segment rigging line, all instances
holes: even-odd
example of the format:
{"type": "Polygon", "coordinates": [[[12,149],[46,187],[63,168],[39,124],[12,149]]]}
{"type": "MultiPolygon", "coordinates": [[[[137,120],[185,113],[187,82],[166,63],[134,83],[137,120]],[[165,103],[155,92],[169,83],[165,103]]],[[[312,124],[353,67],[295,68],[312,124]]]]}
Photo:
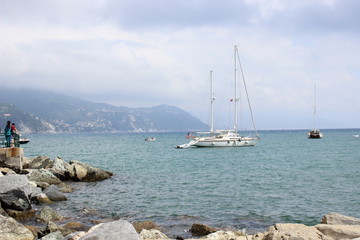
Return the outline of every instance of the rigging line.
{"type": "Polygon", "coordinates": [[[240,68],[243,81],[245,91],[247,99],[248,105],[250,112],[251,117],[254,130],[255,130],[255,134],[258,135],[256,128],[254,119],[252,110],[249,97],[247,89],[247,85],[246,84],[244,75],[242,66],[239,55],[239,53],[237,50],[237,56],[240,68]]]}

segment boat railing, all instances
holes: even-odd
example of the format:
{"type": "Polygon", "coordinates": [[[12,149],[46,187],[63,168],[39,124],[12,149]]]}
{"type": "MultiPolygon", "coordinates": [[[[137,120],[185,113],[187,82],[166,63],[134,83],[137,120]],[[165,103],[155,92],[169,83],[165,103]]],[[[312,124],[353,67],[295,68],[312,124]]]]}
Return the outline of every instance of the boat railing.
{"type": "MultiPolygon", "coordinates": [[[[11,146],[14,147],[20,147],[20,135],[16,133],[14,133],[11,141],[11,146]]],[[[5,148],[6,146],[6,140],[5,133],[0,133],[0,147],[5,148]]]]}

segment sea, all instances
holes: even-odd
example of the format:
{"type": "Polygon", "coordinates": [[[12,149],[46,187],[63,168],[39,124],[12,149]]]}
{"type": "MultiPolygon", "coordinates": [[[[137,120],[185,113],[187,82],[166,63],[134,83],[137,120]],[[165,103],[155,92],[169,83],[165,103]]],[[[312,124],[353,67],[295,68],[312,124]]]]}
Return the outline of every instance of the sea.
{"type": "Polygon", "coordinates": [[[76,182],[70,183],[76,190],[67,194],[68,201],[55,203],[50,206],[74,221],[82,221],[93,224],[104,219],[123,219],[131,222],[152,221],[161,227],[162,231],[170,237],[181,236],[185,238],[191,236],[189,230],[194,222],[229,230],[240,230],[250,234],[263,231],[276,223],[299,223],[307,225],[314,225],[320,223],[323,216],[331,212],[335,212],[345,215],[360,218],[360,139],[352,136],[360,134],[360,129],[331,129],[322,131],[325,136],[321,139],[307,139],[307,130],[276,130],[259,132],[261,139],[255,147],[226,148],[197,148],[175,149],[176,145],[187,143],[186,133],[85,134],[27,135],[31,142],[23,146],[25,157],[46,156],[51,158],[60,157],[65,161],[78,160],[114,173],[110,179],[92,183],[76,182]],[[146,142],[145,137],[157,137],[155,142],[146,142]]]}

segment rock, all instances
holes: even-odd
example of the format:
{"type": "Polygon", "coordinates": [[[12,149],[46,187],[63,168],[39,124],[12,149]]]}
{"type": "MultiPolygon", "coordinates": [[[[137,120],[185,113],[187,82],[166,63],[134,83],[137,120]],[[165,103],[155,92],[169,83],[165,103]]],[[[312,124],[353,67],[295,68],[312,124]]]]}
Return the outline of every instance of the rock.
{"type": "Polygon", "coordinates": [[[10,209],[22,211],[31,209],[31,205],[29,199],[23,191],[19,189],[12,189],[12,190],[2,193],[0,193],[0,200],[4,209],[10,209]]]}
{"type": "Polygon", "coordinates": [[[39,194],[31,198],[31,202],[32,201],[39,204],[46,203],[50,203],[52,202],[48,197],[46,194],[42,193],[39,194]]]}
{"type": "Polygon", "coordinates": [[[264,239],[269,240],[279,240],[286,239],[293,240],[291,239],[298,240],[326,239],[323,233],[320,232],[320,231],[313,227],[306,226],[302,224],[277,224],[274,226],[269,227],[266,233],[263,234],[265,234],[264,239]]]}
{"type": "Polygon", "coordinates": [[[35,239],[31,231],[21,224],[17,222],[17,221],[10,217],[7,217],[0,215],[0,235],[2,240],[31,240],[35,239]]]}
{"type": "Polygon", "coordinates": [[[7,212],[1,207],[1,201],[0,204],[0,215],[7,216],[8,216],[7,212]]]}
{"type": "Polygon", "coordinates": [[[124,220],[118,220],[116,221],[99,224],[93,227],[83,236],[78,239],[81,240],[91,240],[96,239],[117,240],[140,240],[139,236],[136,231],[134,227],[128,222],[124,220]]]}
{"type": "Polygon", "coordinates": [[[65,236],[75,231],[67,229],[66,229],[58,225],[51,221],[49,221],[46,226],[45,229],[41,230],[38,235],[42,237],[43,237],[55,232],[60,232],[62,236],[65,236]]]}
{"type": "Polygon", "coordinates": [[[66,223],[63,227],[65,229],[67,229],[73,231],[88,231],[89,229],[89,227],[88,227],[83,224],[79,222],[70,222],[66,223]]]}
{"type": "Polygon", "coordinates": [[[25,225],[25,227],[31,231],[33,235],[37,239],[39,231],[41,230],[37,227],[29,225],[25,225]]]}
{"type": "Polygon", "coordinates": [[[4,175],[12,174],[16,174],[16,172],[9,168],[2,167],[1,169],[0,167],[0,172],[4,175]]]}
{"type": "Polygon", "coordinates": [[[60,215],[55,211],[49,207],[47,206],[40,211],[36,217],[36,220],[39,221],[47,222],[52,221],[59,221],[63,219],[64,219],[64,217],[60,215]]]}
{"type": "Polygon", "coordinates": [[[43,169],[48,167],[51,163],[51,161],[49,157],[45,156],[37,156],[32,159],[28,165],[28,168],[33,169],[43,169]]]}
{"type": "Polygon", "coordinates": [[[23,169],[25,169],[29,168],[29,165],[32,160],[32,159],[25,157],[23,157],[23,162],[22,160],[23,165],[23,169]]]}
{"type": "Polygon", "coordinates": [[[63,240],[64,237],[60,231],[55,231],[57,232],[53,232],[41,238],[41,240],[63,240]]]}
{"type": "Polygon", "coordinates": [[[35,217],[36,211],[33,209],[28,210],[20,211],[9,209],[7,209],[7,212],[9,216],[17,220],[24,220],[26,219],[35,217]]]}
{"type": "Polygon", "coordinates": [[[149,230],[145,229],[143,229],[140,234],[140,239],[143,240],[164,240],[171,239],[164,234],[158,230],[154,229],[149,230]]]}
{"type": "Polygon", "coordinates": [[[58,185],[57,186],[59,190],[60,191],[64,193],[70,193],[74,191],[74,188],[69,185],[65,183],[62,183],[58,185]]]}
{"type": "Polygon", "coordinates": [[[321,224],[337,225],[360,225],[360,219],[346,216],[336,213],[332,212],[323,216],[321,224]]]}
{"type": "Polygon", "coordinates": [[[66,201],[67,199],[67,198],[63,193],[58,190],[57,186],[53,185],[50,185],[50,186],[42,192],[52,201],[66,201]]]}
{"type": "Polygon", "coordinates": [[[204,236],[217,231],[218,229],[202,224],[196,223],[194,223],[189,231],[190,232],[195,236],[204,236]]]}
{"type": "Polygon", "coordinates": [[[71,167],[73,171],[70,173],[72,173],[71,178],[72,176],[72,179],[79,181],[81,181],[86,177],[87,173],[87,172],[86,168],[76,163],[72,164],[71,163],[71,167]]]}
{"type": "Polygon", "coordinates": [[[62,183],[62,181],[49,171],[45,169],[33,169],[27,176],[30,181],[41,182],[45,182],[49,184],[58,184],[62,183]]]}
{"type": "Polygon", "coordinates": [[[16,175],[10,174],[12,175],[7,175],[2,177],[0,183],[0,193],[4,193],[14,189],[18,189],[24,191],[27,196],[31,194],[32,190],[32,188],[29,183],[29,181],[25,175],[16,175]]]}
{"type": "Polygon", "coordinates": [[[49,167],[51,172],[61,180],[68,180],[70,176],[70,168],[71,168],[70,164],[65,161],[59,157],[56,157],[52,162],[49,167]]]}
{"type": "Polygon", "coordinates": [[[132,224],[138,233],[139,233],[144,229],[149,230],[153,229],[157,230],[161,230],[160,227],[153,222],[151,221],[146,221],[142,222],[136,222],[132,223],[132,224]]]}
{"type": "Polygon", "coordinates": [[[360,238],[360,225],[334,225],[320,224],[315,226],[315,228],[321,232],[326,236],[333,239],[351,239],[360,238]]]}
{"type": "Polygon", "coordinates": [[[204,237],[200,238],[201,239],[209,239],[224,240],[241,240],[256,239],[251,236],[246,236],[243,232],[239,231],[225,231],[221,230],[213,233],[209,234],[204,237]]]}
{"type": "Polygon", "coordinates": [[[110,178],[112,175],[112,173],[103,170],[81,162],[73,160],[74,161],[70,161],[70,165],[73,167],[75,180],[85,181],[89,182],[98,181],[104,180],[110,178]]]}
{"type": "Polygon", "coordinates": [[[37,186],[41,188],[43,190],[44,190],[50,186],[50,184],[46,182],[36,182],[37,186]]]}
{"type": "Polygon", "coordinates": [[[79,232],[75,232],[68,235],[63,238],[63,240],[77,240],[86,234],[86,232],[80,231],[79,232]]]}

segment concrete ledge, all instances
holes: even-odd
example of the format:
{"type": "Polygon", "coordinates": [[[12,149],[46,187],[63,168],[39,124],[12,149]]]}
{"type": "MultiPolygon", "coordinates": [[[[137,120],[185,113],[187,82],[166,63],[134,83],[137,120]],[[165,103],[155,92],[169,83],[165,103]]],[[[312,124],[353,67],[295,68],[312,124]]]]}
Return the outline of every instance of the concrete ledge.
{"type": "Polygon", "coordinates": [[[15,147],[11,148],[0,148],[0,166],[9,167],[13,167],[17,169],[22,170],[23,166],[23,148],[15,147]]]}

